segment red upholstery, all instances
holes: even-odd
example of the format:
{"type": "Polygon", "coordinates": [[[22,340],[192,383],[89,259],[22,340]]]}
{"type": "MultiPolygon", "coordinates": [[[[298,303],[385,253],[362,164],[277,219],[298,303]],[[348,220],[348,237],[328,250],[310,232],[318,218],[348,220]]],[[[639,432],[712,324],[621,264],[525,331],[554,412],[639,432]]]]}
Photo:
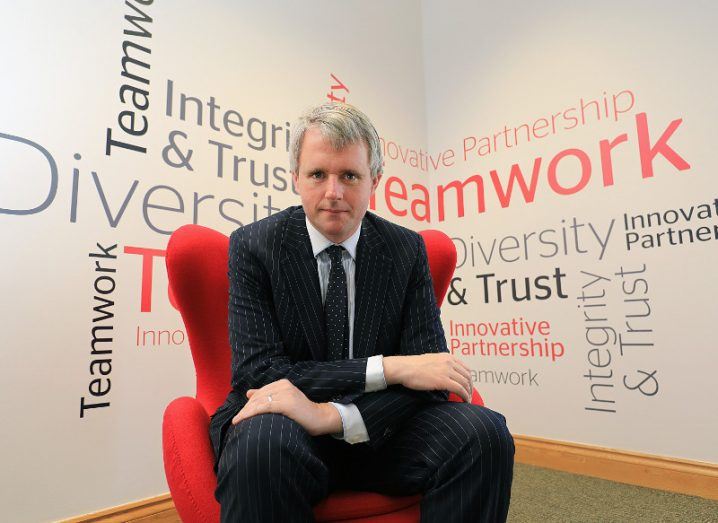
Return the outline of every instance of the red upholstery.
{"type": "Polygon", "coordinates": [[[445,296],[455,269],[457,256],[455,246],[450,238],[446,234],[441,231],[428,229],[421,232],[422,237],[426,245],[429,264],[433,282],[435,296],[438,304],[441,305],[445,296]]]}
{"type": "MultiPolygon", "coordinates": [[[[429,265],[432,277],[435,296],[438,304],[441,306],[450,284],[456,265],[457,256],[455,246],[452,241],[443,231],[428,229],[420,232],[426,246],[429,265]]],[[[475,388],[472,397],[472,403],[479,405],[484,406],[484,400],[475,388]]],[[[462,401],[458,395],[451,393],[449,397],[450,401],[462,401]]]]}
{"type": "MultiPolygon", "coordinates": [[[[208,434],[209,417],[223,402],[230,388],[230,350],[228,338],[228,238],[219,232],[197,225],[185,225],[174,232],[167,246],[166,261],[172,296],[181,313],[186,328],[197,377],[196,398],[182,397],[173,400],[165,410],[163,421],[163,452],[166,477],[177,510],[183,522],[219,522],[220,507],[214,498],[216,479],[213,470],[213,455],[208,434]]],[[[315,507],[315,518],[319,521],[402,523],[419,521],[419,503],[422,496],[394,497],[374,493],[345,491],[334,493],[315,507]]],[[[456,252],[452,241],[443,232],[431,230],[422,232],[426,244],[437,302],[441,303],[448,287],[455,266],[456,252]]],[[[480,395],[474,390],[473,403],[483,405],[480,395]]],[[[452,393],[450,400],[457,401],[458,397],[452,393]]]]}

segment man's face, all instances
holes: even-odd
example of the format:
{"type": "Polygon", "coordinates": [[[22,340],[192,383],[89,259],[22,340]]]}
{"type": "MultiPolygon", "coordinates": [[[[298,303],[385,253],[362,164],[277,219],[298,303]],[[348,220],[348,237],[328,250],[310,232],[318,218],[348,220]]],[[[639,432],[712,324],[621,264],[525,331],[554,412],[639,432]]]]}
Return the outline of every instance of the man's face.
{"type": "Polygon", "coordinates": [[[300,195],[304,210],[311,224],[328,239],[336,243],[341,243],[355,232],[366,212],[370,198],[378,185],[381,175],[373,180],[370,171],[367,146],[363,141],[349,145],[341,150],[334,150],[330,141],[324,138],[317,128],[308,128],[305,133],[299,157],[298,172],[293,173],[294,183],[300,195]]]}

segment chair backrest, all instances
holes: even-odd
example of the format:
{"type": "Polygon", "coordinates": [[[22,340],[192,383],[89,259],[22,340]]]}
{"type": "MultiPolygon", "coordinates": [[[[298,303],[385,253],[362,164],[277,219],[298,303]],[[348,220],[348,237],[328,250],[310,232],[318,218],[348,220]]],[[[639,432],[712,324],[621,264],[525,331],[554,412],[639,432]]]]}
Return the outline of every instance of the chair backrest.
{"type": "MultiPolygon", "coordinates": [[[[212,413],[223,403],[230,388],[231,378],[231,353],[228,336],[228,237],[214,230],[198,225],[185,225],[174,231],[168,243],[166,253],[166,264],[172,295],[184,321],[196,372],[197,399],[208,413],[212,413]]],[[[454,271],[456,260],[456,247],[447,235],[437,230],[421,231],[426,246],[432,280],[437,303],[441,305],[454,271]]]]}
{"type": "Polygon", "coordinates": [[[166,263],[170,287],[175,303],[179,309],[185,325],[196,372],[196,398],[211,415],[224,401],[230,389],[231,379],[231,353],[228,336],[228,256],[229,238],[223,234],[210,228],[197,225],[185,225],[174,231],[168,243],[166,253],[166,263]]]}
{"type": "Polygon", "coordinates": [[[428,229],[420,232],[426,245],[429,266],[432,278],[435,296],[438,306],[442,304],[454,272],[456,265],[457,256],[455,244],[446,234],[441,231],[428,229]]]}

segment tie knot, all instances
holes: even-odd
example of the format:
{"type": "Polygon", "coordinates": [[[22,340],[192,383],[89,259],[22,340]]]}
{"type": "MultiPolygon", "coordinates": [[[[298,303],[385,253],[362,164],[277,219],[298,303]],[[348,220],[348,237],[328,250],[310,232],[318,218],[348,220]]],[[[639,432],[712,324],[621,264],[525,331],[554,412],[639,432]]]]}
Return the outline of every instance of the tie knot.
{"type": "Polygon", "coordinates": [[[344,250],[344,247],[337,245],[332,245],[325,250],[328,254],[332,263],[332,264],[337,263],[341,263],[342,259],[342,254],[344,250]]]}

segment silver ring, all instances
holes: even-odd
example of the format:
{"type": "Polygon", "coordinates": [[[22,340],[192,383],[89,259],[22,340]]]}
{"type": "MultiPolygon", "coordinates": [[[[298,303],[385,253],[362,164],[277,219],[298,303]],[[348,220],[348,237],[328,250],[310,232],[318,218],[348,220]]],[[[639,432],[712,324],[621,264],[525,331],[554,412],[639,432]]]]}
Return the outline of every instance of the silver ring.
{"type": "Polygon", "coordinates": [[[267,397],[268,402],[272,402],[273,401],[272,396],[270,393],[267,397]]]}

